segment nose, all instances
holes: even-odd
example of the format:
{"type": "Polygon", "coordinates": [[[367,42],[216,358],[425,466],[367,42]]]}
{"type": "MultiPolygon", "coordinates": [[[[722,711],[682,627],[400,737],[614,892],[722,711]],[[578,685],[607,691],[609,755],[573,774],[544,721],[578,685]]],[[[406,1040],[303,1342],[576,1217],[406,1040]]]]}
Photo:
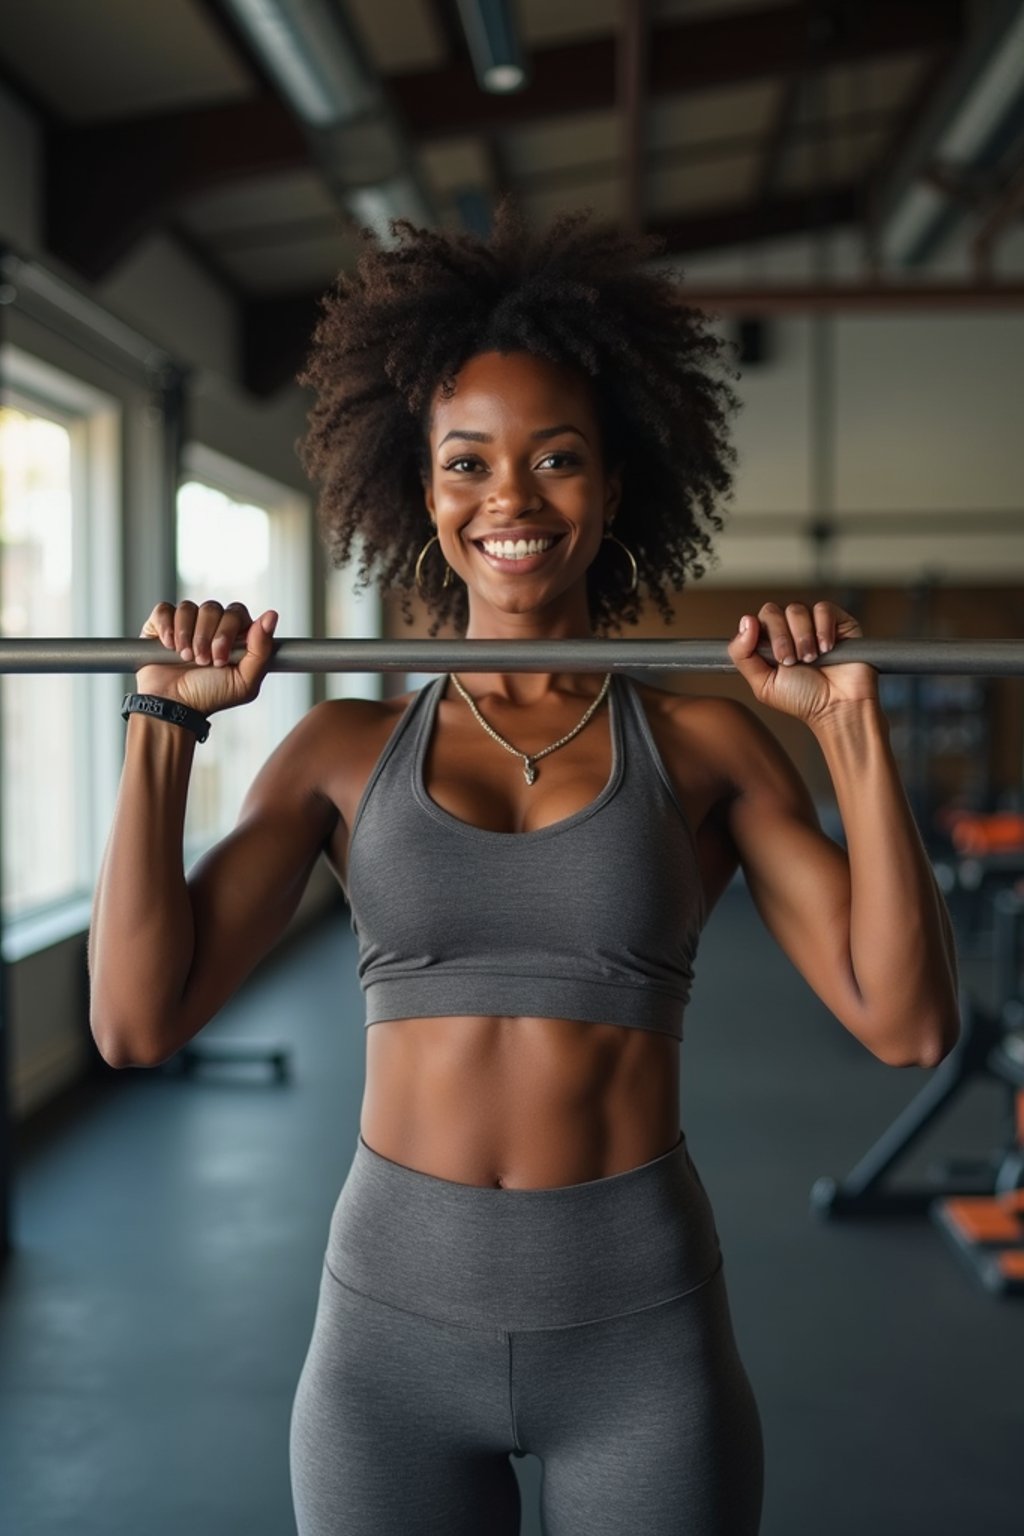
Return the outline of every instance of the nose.
{"type": "Polygon", "coordinates": [[[520,468],[512,466],[499,476],[490,491],[485,510],[502,518],[516,518],[537,511],[542,501],[528,474],[520,468]]]}

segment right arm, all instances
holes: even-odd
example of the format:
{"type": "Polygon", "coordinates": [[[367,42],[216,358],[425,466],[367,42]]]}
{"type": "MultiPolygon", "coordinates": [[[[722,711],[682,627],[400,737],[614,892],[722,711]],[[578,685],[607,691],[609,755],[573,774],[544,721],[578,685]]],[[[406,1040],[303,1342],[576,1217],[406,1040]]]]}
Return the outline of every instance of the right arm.
{"type": "MultiPolygon", "coordinates": [[[[319,787],[330,706],[318,705],[308,712],[270,756],[247,793],[236,827],[184,874],[182,844],[189,772],[197,744],[192,732],[140,714],[129,715],[124,768],[115,813],[96,888],[88,949],[91,1028],[101,1054],[113,1066],[149,1066],[168,1059],[209,1021],[281,935],[296,908],[318,856],[335,826],[338,812],[319,787]]],[[[237,667],[223,665],[195,670],[146,668],[139,675],[139,691],[160,692],[209,713],[234,690],[236,701],[255,697],[273,650],[269,632],[262,641],[254,624],[249,630],[249,656],[237,667]]],[[[217,610],[223,613],[216,634],[229,651],[247,613],[204,604],[206,639],[195,629],[195,660],[208,662],[217,610]]],[[[145,630],[182,649],[180,628],[166,640],[166,616],[145,630]]]]}

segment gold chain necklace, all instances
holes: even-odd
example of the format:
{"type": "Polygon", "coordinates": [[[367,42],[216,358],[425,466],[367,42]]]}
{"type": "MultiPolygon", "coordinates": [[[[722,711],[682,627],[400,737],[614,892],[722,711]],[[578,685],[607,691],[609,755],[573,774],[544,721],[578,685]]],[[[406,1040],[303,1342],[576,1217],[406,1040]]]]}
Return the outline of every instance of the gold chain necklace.
{"type": "Polygon", "coordinates": [[[526,784],[531,786],[537,777],[536,761],[571,740],[584,728],[604,698],[610,686],[612,674],[607,673],[601,689],[578,724],[566,735],[540,751],[529,755],[518,750],[496,732],[481,715],[472,696],[465,689],[456,675],[452,673],[450,677],[458,691],[468,704],[475,717],[490,736],[507,750],[523,759],[526,784]]]}

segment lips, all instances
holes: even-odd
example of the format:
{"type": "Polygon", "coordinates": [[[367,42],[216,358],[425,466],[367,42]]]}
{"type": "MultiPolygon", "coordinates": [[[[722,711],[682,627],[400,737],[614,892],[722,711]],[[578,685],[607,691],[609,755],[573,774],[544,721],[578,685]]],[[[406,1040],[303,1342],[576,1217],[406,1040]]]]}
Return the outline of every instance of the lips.
{"type": "Polygon", "coordinates": [[[495,569],[508,572],[528,573],[540,567],[542,563],[551,557],[564,535],[545,535],[553,540],[548,549],[532,555],[527,555],[519,559],[502,557],[489,554],[481,541],[472,541],[487,563],[495,569]]]}

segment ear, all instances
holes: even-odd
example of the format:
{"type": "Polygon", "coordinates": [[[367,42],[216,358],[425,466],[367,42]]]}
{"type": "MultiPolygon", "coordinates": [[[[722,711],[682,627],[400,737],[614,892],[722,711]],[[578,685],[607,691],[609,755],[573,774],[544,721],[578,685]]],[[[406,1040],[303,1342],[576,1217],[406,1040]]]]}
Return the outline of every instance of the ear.
{"type": "Polygon", "coordinates": [[[424,500],[432,523],[436,526],[436,511],[433,487],[431,478],[422,479],[424,495],[424,500]]]}

